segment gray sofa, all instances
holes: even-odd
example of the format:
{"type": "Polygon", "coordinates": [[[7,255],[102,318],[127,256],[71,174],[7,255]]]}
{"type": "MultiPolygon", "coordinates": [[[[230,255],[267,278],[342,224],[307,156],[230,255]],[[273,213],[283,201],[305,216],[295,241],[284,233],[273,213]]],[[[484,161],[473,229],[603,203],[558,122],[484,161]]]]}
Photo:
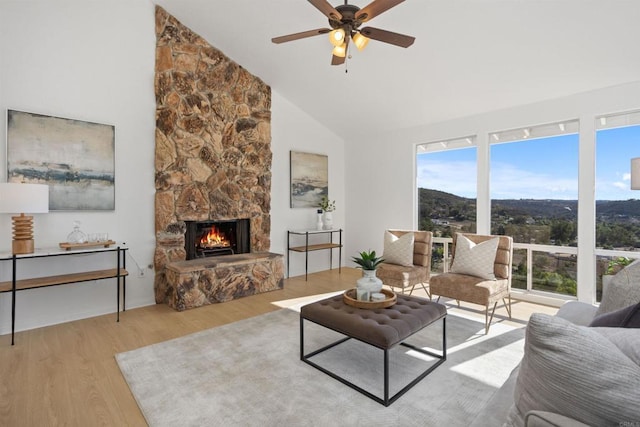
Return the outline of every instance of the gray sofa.
{"type": "MultiPolygon", "coordinates": [[[[497,391],[471,425],[476,427],[493,426],[521,427],[582,426],[607,426],[640,425],[640,328],[588,327],[595,318],[604,319],[614,316],[623,308],[640,303],[640,259],[619,272],[604,291],[603,299],[599,307],[575,301],[564,304],[555,316],[533,313],[527,327],[525,341],[525,353],[522,361],[502,387],[497,391]]],[[[639,316],[635,307],[636,321],[639,316]]]]}

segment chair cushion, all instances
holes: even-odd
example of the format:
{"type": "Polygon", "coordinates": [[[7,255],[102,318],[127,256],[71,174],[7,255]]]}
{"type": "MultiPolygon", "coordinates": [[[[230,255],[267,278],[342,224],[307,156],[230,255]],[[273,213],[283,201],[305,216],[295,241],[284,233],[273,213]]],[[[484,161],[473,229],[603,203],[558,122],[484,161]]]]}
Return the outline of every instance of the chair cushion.
{"type": "Polygon", "coordinates": [[[409,232],[399,237],[386,230],[384,236],[384,249],[382,258],[388,263],[392,264],[396,264],[409,267],[413,266],[414,245],[415,237],[413,233],[409,232]]]}
{"type": "Polygon", "coordinates": [[[427,269],[420,266],[415,266],[407,267],[395,264],[391,264],[384,262],[378,266],[376,274],[377,277],[382,280],[385,285],[390,286],[403,288],[415,285],[416,284],[428,282],[429,278],[427,269]]]}
{"type": "Polygon", "coordinates": [[[637,330],[617,328],[591,328],[577,325],[556,316],[533,313],[526,329],[524,356],[522,360],[514,394],[515,400],[506,425],[523,426],[524,415],[533,410],[554,412],[593,426],[621,425],[625,422],[640,421],[640,367],[633,356],[640,350],[637,330]],[[619,339],[610,339],[613,335],[619,339]]]}
{"type": "Polygon", "coordinates": [[[475,276],[487,280],[495,280],[494,267],[499,242],[499,238],[493,238],[477,244],[458,232],[456,239],[456,247],[452,265],[450,269],[451,273],[463,274],[475,276]]]}
{"type": "Polygon", "coordinates": [[[446,273],[431,277],[430,282],[430,289],[432,294],[482,305],[492,302],[498,301],[508,295],[508,280],[504,279],[496,280],[485,280],[475,276],[453,273],[446,273]]]}

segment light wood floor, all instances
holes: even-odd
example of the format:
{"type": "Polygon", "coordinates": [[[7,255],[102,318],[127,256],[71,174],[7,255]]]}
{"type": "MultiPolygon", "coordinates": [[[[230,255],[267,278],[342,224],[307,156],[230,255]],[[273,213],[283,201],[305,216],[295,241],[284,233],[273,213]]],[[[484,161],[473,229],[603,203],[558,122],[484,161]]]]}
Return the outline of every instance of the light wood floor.
{"type": "MultiPolygon", "coordinates": [[[[163,304],[129,310],[121,314],[119,323],[115,323],[115,314],[103,316],[17,333],[15,346],[10,346],[10,335],[0,336],[0,426],[145,426],[145,421],[121,374],[114,358],[115,354],[279,309],[274,302],[352,288],[361,271],[344,267],[341,274],[334,270],[311,274],[305,283],[304,276],[287,279],[283,290],[258,295],[177,313],[163,304]]],[[[494,320],[524,326],[532,312],[555,313],[557,309],[518,301],[513,301],[513,319],[509,322],[504,308],[498,308],[494,320]]],[[[483,318],[482,307],[463,304],[462,308],[469,313],[483,318]]]]}

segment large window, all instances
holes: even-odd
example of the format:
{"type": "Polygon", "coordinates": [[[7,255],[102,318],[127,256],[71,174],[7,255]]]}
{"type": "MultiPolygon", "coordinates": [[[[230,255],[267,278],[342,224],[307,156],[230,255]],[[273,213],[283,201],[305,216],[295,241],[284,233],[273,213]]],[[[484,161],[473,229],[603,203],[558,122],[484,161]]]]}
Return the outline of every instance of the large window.
{"type": "Polygon", "coordinates": [[[622,265],[639,255],[640,238],[640,191],[630,190],[630,158],[640,157],[640,112],[598,117],[596,121],[596,183],[595,188],[596,210],[596,275],[597,279],[596,294],[598,302],[602,295],[603,276],[616,273],[622,265]]]}
{"type": "Polygon", "coordinates": [[[435,245],[433,250],[432,267],[434,271],[445,271],[445,261],[449,247],[448,241],[456,231],[467,232],[476,232],[477,159],[475,143],[475,137],[464,138],[421,144],[417,148],[418,229],[433,231],[434,236],[439,243],[435,245]]]}
{"type": "Polygon", "coordinates": [[[512,287],[575,296],[577,292],[577,250],[570,248],[577,246],[578,170],[578,121],[570,121],[493,133],[490,138],[491,146],[490,156],[491,222],[492,233],[512,236],[517,245],[514,253],[512,287]]]}
{"type": "Polygon", "coordinates": [[[579,297],[584,301],[600,301],[605,273],[613,273],[640,256],[640,191],[630,190],[630,159],[640,157],[640,111],[595,117],[595,132],[587,132],[588,125],[579,134],[579,122],[574,120],[488,133],[479,138],[460,138],[419,145],[417,150],[418,222],[420,228],[434,231],[434,263],[437,271],[444,271],[451,238],[456,231],[486,230],[489,225],[491,233],[509,235],[514,238],[514,251],[512,285],[538,297],[550,296],[565,298],[579,297]],[[475,164],[486,155],[489,164],[475,164]],[[582,210],[580,218],[585,220],[578,224],[578,205],[582,210]],[[582,279],[578,293],[578,270],[582,279]]]}
{"type": "Polygon", "coordinates": [[[640,113],[633,115],[602,117],[597,119],[596,150],[596,247],[604,249],[631,251],[637,250],[640,240],[640,193],[630,189],[630,159],[640,156],[640,125],[634,123],[634,119],[640,121],[640,113]]]}
{"type": "Polygon", "coordinates": [[[575,246],[577,233],[578,165],[578,146],[577,121],[560,123],[493,133],[491,139],[490,183],[492,208],[492,233],[505,234],[512,236],[515,242],[571,246],[575,246]]]}

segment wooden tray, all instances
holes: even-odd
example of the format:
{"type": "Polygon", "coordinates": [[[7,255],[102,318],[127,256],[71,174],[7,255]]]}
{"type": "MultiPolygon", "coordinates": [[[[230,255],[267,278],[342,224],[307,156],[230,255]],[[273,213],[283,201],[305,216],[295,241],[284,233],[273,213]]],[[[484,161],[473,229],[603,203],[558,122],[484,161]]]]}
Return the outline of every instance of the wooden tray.
{"type": "Polygon", "coordinates": [[[353,288],[346,291],[343,295],[343,300],[345,304],[355,307],[359,308],[368,309],[375,309],[386,308],[391,306],[395,304],[397,300],[396,294],[392,290],[383,289],[379,292],[384,294],[387,298],[382,301],[361,301],[357,300],[356,294],[356,290],[357,289],[353,288]]]}
{"type": "Polygon", "coordinates": [[[66,243],[68,242],[59,243],[59,247],[66,250],[77,249],[102,246],[107,248],[111,245],[115,244],[116,242],[112,240],[107,240],[105,241],[100,241],[80,243],[66,243]]]}

